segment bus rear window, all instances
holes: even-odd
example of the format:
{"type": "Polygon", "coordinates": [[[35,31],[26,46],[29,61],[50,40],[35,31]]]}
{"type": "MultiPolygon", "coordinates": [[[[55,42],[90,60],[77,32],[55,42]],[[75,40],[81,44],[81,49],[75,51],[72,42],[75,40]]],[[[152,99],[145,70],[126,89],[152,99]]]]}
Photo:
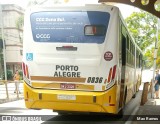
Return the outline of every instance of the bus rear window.
{"type": "Polygon", "coordinates": [[[94,36],[104,36],[106,32],[106,30],[105,26],[101,25],[87,25],[86,27],[85,25],[85,30],[84,31],[85,35],[94,36]]]}
{"type": "Polygon", "coordinates": [[[30,17],[33,40],[36,42],[43,42],[62,43],[94,43],[101,44],[104,42],[109,23],[110,15],[108,12],[88,11],[68,11],[70,12],[56,11],[47,11],[43,12],[38,12],[32,13],[30,17]]]}

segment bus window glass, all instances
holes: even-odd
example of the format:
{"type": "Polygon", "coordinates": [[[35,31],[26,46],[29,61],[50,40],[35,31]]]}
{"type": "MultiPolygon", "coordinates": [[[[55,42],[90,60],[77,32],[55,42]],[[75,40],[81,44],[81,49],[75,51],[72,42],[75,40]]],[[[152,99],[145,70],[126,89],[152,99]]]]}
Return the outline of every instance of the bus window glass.
{"type": "Polygon", "coordinates": [[[36,42],[41,42],[70,43],[92,43],[101,44],[104,42],[109,22],[110,16],[111,15],[107,12],[89,11],[73,11],[75,12],[68,11],[70,12],[54,11],[45,12],[38,12],[32,13],[30,17],[32,33],[33,35],[33,40],[36,42]],[[90,34],[91,35],[93,36],[91,38],[90,34]]]}
{"type": "Polygon", "coordinates": [[[130,41],[128,35],[127,36],[127,48],[129,51],[130,47],[129,48],[130,45],[130,41]]]}
{"type": "Polygon", "coordinates": [[[89,25],[85,26],[85,33],[84,31],[85,35],[95,36],[94,35],[98,36],[102,36],[105,35],[106,31],[105,30],[105,26],[101,25],[89,25]]]}

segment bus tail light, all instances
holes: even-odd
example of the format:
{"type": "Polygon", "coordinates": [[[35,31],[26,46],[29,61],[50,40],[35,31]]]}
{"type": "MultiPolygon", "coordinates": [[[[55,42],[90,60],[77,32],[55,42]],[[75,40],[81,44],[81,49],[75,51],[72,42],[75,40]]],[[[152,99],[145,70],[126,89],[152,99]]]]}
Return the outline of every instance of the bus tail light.
{"type": "Polygon", "coordinates": [[[116,66],[115,64],[113,68],[110,68],[109,74],[108,77],[108,83],[111,83],[109,82],[115,78],[116,70],[116,66]]]}
{"type": "Polygon", "coordinates": [[[24,63],[22,63],[23,71],[24,76],[28,78],[29,80],[29,75],[28,66],[24,63]]]}
{"type": "Polygon", "coordinates": [[[24,70],[26,70],[24,62],[23,64],[22,62],[23,74],[26,75],[26,71],[24,70]]]}
{"type": "Polygon", "coordinates": [[[112,77],[112,81],[115,77],[116,71],[116,65],[114,65],[113,70],[112,77]]]}
{"type": "Polygon", "coordinates": [[[111,67],[109,72],[108,79],[108,84],[110,82],[112,73],[112,69],[111,67]]]}
{"type": "Polygon", "coordinates": [[[28,66],[26,64],[26,76],[29,80],[29,77],[28,66]]]}
{"type": "Polygon", "coordinates": [[[111,101],[111,96],[109,96],[109,104],[111,101]]]}

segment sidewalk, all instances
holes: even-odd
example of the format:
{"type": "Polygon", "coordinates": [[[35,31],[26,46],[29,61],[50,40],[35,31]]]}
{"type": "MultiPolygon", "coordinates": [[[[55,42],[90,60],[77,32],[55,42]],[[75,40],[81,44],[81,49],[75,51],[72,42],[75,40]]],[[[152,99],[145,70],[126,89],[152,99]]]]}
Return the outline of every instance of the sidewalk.
{"type": "MultiPolygon", "coordinates": [[[[148,100],[144,105],[139,107],[137,112],[132,116],[135,116],[134,121],[132,121],[132,124],[160,124],[160,99],[153,99],[152,100],[151,95],[149,92],[148,96],[148,100]],[[154,121],[142,120],[138,120],[137,116],[138,117],[144,118],[148,117],[152,117],[151,118],[157,117],[158,119],[158,121],[154,121]]],[[[17,95],[18,94],[14,93],[15,85],[14,83],[8,83],[8,87],[9,99],[7,99],[6,91],[5,86],[4,84],[0,84],[0,104],[7,102],[18,100],[17,95]]],[[[23,99],[23,83],[20,83],[19,87],[21,94],[19,94],[19,99],[23,99]]],[[[141,91],[143,86],[143,84],[141,87],[141,91]]]]}
{"type": "Polygon", "coordinates": [[[16,93],[14,93],[15,87],[15,83],[11,82],[8,82],[7,85],[8,89],[9,99],[7,98],[6,89],[5,85],[2,83],[0,83],[0,104],[8,102],[13,101],[20,99],[23,99],[23,83],[20,83],[19,85],[19,89],[21,93],[20,95],[19,93],[19,98],[18,98],[16,93]]]}
{"type": "Polygon", "coordinates": [[[134,120],[135,120],[137,121],[133,121],[132,124],[145,124],[143,123],[148,124],[160,124],[160,99],[155,99],[151,98],[151,94],[149,92],[148,96],[148,100],[144,105],[139,107],[138,111],[136,112],[134,120]],[[139,120],[140,119],[142,120],[139,120]]]}

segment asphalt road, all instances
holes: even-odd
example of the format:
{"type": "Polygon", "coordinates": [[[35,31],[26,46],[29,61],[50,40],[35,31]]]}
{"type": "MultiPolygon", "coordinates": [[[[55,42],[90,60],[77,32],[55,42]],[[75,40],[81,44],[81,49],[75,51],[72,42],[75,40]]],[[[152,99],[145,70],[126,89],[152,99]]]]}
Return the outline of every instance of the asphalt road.
{"type": "Polygon", "coordinates": [[[34,115],[35,116],[41,117],[40,121],[38,121],[34,124],[41,124],[39,123],[46,124],[53,124],[51,123],[58,124],[79,124],[83,123],[84,124],[108,124],[106,123],[113,124],[123,124],[128,122],[131,121],[132,117],[130,115],[134,114],[136,109],[139,107],[141,98],[142,91],[139,91],[136,96],[137,97],[133,99],[125,106],[124,111],[124,117],[122,118],[116,117],[118,116],[108,115],[96,115],[98,114],[91,115],[87,114],[83,115],[58,115],[58,113],[54,112],[51,110],[34,110],[25,108],[24,101],[22,100],[1,104],[0,105],[0,117],[8,115],[12,115],[12,120],[14,120],[13,117],[14,116],[23,118],[34,115]]]}
{"type": "Polygon", "coordinates": [[[74,123],[82,124],[80,123],[87,124],[109,124],[107,123],[112,124],[126,124],[124,123],[128,124],[131,123],[132,118],[133,120],[133,115],[135,114],[138,109],[140,104],[142,91],[140,91],[136,94],[136,98],[133,99],[125,106],[124,111],[124,116],[121,118],[117,117],[119,116],[107,115],[100,115],[96,114],[92,115],[59,115],[55,116],[52,118],[42,123],[45,124],[53,124],[51,123],[58,124],[76,124],[74,123]]]}

